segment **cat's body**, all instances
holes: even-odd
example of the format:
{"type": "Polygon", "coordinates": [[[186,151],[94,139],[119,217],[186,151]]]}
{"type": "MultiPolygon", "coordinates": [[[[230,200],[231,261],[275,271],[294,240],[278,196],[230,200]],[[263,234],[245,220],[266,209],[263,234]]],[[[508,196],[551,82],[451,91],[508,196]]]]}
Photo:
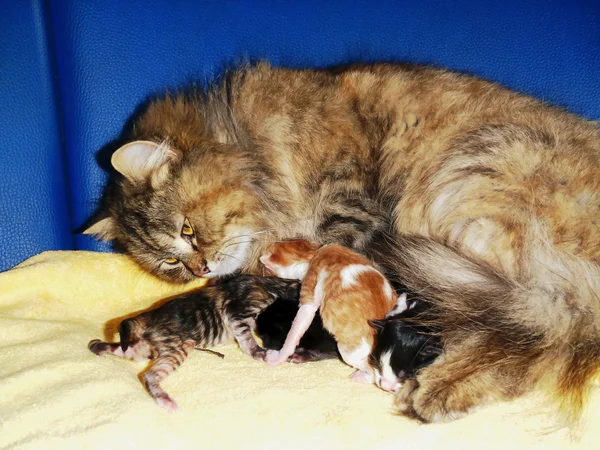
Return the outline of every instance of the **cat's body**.
{"type": "Polygon", "coordinates": [[[297,280],[285,280],[274,277],[260,277],[249,275],[242,276],[220,281],[216,285],[177,297],[156,308],[121,322],[119,330],[120,343],[110,343],[94,340],[89,343],[89,349],[98,355],[109,354],[135,360],[152,360],[151,366],[141,376],[146,388],[159,405],[170,411],[177,411],[177,405],[160,386],[160,382],[186,360],[189,351],[197,347],[210,347],[235,340],[243,351],[254,358],[262,360],[264,356],[264,350],[258,346],[252,335],[256,319],[260,312],[276,301],[298,301],[300,284],[297,280]]]}
{"type": "Polygon", "coordinates": [[[375,341],[369,356],[369,363],[375,374],[375,383],[384,390],[392,392],[398,391],[406,380],[415,378],[418,372],[432,363],[442,353],[442,344],[439,337],[439,331],[420,324],[425,320],[430,305],[423,301],[417,301],[406,307],[406,296],[404,296],[405,307],[391,311],[384,319],[371,321],[376,331],[375,341]]]}
{"type": "MultiPolygon", "coordinates": [[[[269,306],[257,317],[255,332],[262,342],[265,349],[281,350],[298,310],[299,303],[295,301],[284,301],[280,299],[269,306]]],[[[328,331],[324,329],[320,314],[317,313],[313,321],[303,336],[290,361],[294,363],[300,363],[338,358],[337,343],[328,331]]]]}
{"type": "Polygon", "coordinates": [[[373,345],[375,333],[369,322],[373,320],[382,319],[397,305],[397,299],[395,293],[387,279],[379,272],[367,258],[337,244],[329,244],[319,248],[304,241],[285,241],[272,244],[260,260],[270,271],[281,277],[300,278],[303,282],[300,294],[300,306],[284,344],[280,350],[268,350],[265,359],[270,365],[277,365],[287,360],[295,351],[302,337],[314,319],[316,312],[320,312],[324,327],[336,340],[339,352],[345,362],[358,370],[352,375],[355,380],[370,382],[374,381],[372,369],[369,365],[368,358],[373,345]]]}
{"type": "Polygon", "coordinates": [[[591,379],[600,364],[600,222],[600,138],[596,125],[489,82],[435,68],[388,65],[356,67],[336,72],[284,70],[262,64],[233,71],[207,94],[182,95],[156,100],[137,121],[131,138],[139,140],[115,152],[112,165],[122,174],[106,197],[108,217],[92,226],[89,231],[119,242],[144,268],[166,279],[185,282],[196,275],[217,276],[237,270],[256,272],[258,256],[273,238],[300,237],[326,243],[339,243],[373,256],[393,282],[402,284],[430,300],[447,344],[444,354],[418,375],[419,389],[398,393],[400,410],[410,406],[425,420],[450,420],[489,400],[513,398],[541,384],[570,419],[580,412],[591,379]],[[185,217],[197,233],[186,235],[185,217]]]}

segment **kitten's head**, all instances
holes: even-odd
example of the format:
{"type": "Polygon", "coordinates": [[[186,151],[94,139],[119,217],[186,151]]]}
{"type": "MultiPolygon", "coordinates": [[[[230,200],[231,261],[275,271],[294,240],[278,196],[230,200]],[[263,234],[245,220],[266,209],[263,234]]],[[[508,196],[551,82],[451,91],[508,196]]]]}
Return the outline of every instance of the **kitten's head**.
{"type": "Polygon", "coordinates": [[[114,240],[146,270],[170,281],[186,282],[198,277],[213,277],[233,273],[247,263],[253,248],[252,234],[259,226],[257,212],[259,183],[250,159],[238,148],[213,141],[206,137],[198,113],[187,109],[188,105],[170,101],[170,110],[150,111],[137,125],[137,135],[141,134],[149,140],[138,140],[125,145],[113,154],[111,162],[119,175],[107,191],[105,217],[93,224],[85,233],[95,234],[106,240],[114,240]]]}
{"type": "Polygon", "coordinates": [[[303,240],[284,240],[284,241],[273,243],[259,259],[260,261],[270,272],[279,277],[303,280],[309,267],[309,263],[318,248],[316,243],[303,240]]]}
{"type": "Polygon", "coordinates": [[[375,341],[368,361],[374,371],[376,384],[384,390],[393,392],[397,391],[406,379],[414,378],[419,370],[432,363],[441,352],[439,340],[435,335],[418,330],[406,323],[396,315],[382,320],[370,321],[376,332],[375,341]]]}

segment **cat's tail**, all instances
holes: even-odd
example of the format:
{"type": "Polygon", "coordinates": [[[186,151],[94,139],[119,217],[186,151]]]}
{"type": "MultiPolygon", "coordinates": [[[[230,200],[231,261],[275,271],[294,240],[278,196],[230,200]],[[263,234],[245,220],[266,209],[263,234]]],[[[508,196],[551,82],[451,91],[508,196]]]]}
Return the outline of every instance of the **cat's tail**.
{"type": "Polygon", "coordinates": [[[428,238],[412,236],[401,236],[386,256],[400,280],[412,291],[432,303],[431,325],[440,328],[445,349],[456,349],[469,342],[469,348],[452,369],[453,380],[464,380],[478,373],[495,374],[499,385],[504,383],[503,398],[519,395],[534,387],[540,387],[558,407],[565,424],[575,426],[585,405],[592,382],[600,367],[600,270],[597,266],[579,257],[559,252],[544,236],[540,229],[532,227],[528,246],[519,264],[518,275],[509,275],[496,270],[486,263],[465,256],[455,250],[428,238]]]}

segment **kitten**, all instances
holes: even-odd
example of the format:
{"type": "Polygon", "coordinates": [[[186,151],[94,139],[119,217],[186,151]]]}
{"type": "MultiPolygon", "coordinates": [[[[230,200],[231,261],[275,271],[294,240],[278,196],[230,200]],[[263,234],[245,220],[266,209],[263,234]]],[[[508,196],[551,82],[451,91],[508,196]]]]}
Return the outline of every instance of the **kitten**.
{"type": "Polygon", "coordinates": [[[368,363],[368,357],[373,344],[374,331],[369,324],[369,320],[383,318],[397,303],[395,294],[389,282],[373,265],[367,258],[339,245],[331,244],[319,248],[316,244],[303,241],[275,242],[260,259],[267,269],[281,277],[302,279],[303,283],[300,294],[300,306],[281,350],[268,350],[265,359],[270,366],[280,364],[288,359],[296,350],[301,338],[312,322],[317,311],[320,312],[324,327],[335,337],[342,360],[358,370],[351,377],[358,382],[373,382],[373,372],[368,363]]]}
{"type": "MultiPolygon", "coordinates": [[[[266,308],[256,319],[256,328],[255,332],[262,342],[265,349],[281,350],[299,307],[299,303],[294,301],[286,301],[282,299],[275,302],[266,308]]],[[[338,358],[337,343],[331,334],[323,328],[323,324],[318,311],[313,321],[301,339],[299,345],[289,361],[295,363],[301,363],[338,358]]]]}
{"type": "Polygon", "coordinates": [[[146,270],[170,281],[185,282],[197,276],[215,277],[234,272],[258,273],[258,257],[273,239],[294,237],[340,244],[367,255],[383,268],[389,280],[425,297],[434,307],[446,347],[442,359],[418,372],[418,390],[398,392],[399,409],[413,408],[425,420],[451,420],[492,399],[511,399],[541,386],[569,421],[578,416],[588,396],[590,382],[600,367],[600,224],[597,218],[600,199],[600,135],[596,124],[484,80],[436,68],[393,64],[356,65],[340,70],[292,70],[261,64],[233,69],[205,92],[178,93],[154,100],[136,120],[128,142],[111,157],[117,175],[106,191],[105,207],[87,231],[116,242],[146,270]]]}
{"type": "Polygon", "coordinates": [[[177,403],[160,387],[160,382],[184,362],[190,350],[197,347],[212,346],[227,342],[235,339],[244,352],[256,359],[263,360],[265,351],[257,344],[252,335],[257,315],[267,307],[279,299],[287,301],[298,301],[300,282],[293,280],[285,280],[274,277],[260,277],[243,275],[238,277],[217,281],[216,285],[177,297],[157,308],[143,313],[121,322],[119,330],[121,343],[109,343],[94,339],[89,344],[89,349],[97,355],[111,354],[133,360],[152,360],[150,367],[141,376],[147,390],[160,406],[169,411],[177,411],[177,403]]]}
{"type": "Polygon", "coordinates": [[[405,303],[400,307],[388,313],[384,319],[370,321],[376,331],[375,342],[369,357],[369,362],[375,374],[375,382],[381,389],[392,392],[398,391],[405,380],[414,378],[419,371],[433,362],[442,353],[442,345],[438,334],[435,330],[419,324],[420,320],[430,307],[424,301],[416,301],[406,308],[406,296],[404,293],[398,300],[405,303]]]}

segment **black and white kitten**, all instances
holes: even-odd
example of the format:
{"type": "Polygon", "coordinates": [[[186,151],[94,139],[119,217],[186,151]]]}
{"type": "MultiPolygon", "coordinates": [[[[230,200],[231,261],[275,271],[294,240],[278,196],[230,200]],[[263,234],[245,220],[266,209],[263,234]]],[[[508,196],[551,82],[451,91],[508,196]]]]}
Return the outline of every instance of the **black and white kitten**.
{"type": "MultiPolygon", "coordinates": [[[[298,302],[288,298],[287,300],[281,299],[268,306],[256,319],[256,333],[261,339],[266,349],[281,350],[298,310],[299,306],[298,302]]],[[[338,358],[337,343],[334,338],[324,327],[319,313],[317,312],[313,321],[301,339],[299,344],[294,353],[288,360],[289,362],[298,363],[338,358]]]]}
{"type": "Polygon", "coordinates": [[[408,300],[404,294],[399,297],[399,305],[382,319],[370,321],[376,331],[375,340],[369,359],[369,363],[374,370],[376,383],[381,389],[392,392],[399,390],[405,380],[414,378],[419,370],[431,364],[442,352],[442,345],[438,333],[433,329],[419,323],[422,316],[431,307],[423,300],[408,300]]]}

